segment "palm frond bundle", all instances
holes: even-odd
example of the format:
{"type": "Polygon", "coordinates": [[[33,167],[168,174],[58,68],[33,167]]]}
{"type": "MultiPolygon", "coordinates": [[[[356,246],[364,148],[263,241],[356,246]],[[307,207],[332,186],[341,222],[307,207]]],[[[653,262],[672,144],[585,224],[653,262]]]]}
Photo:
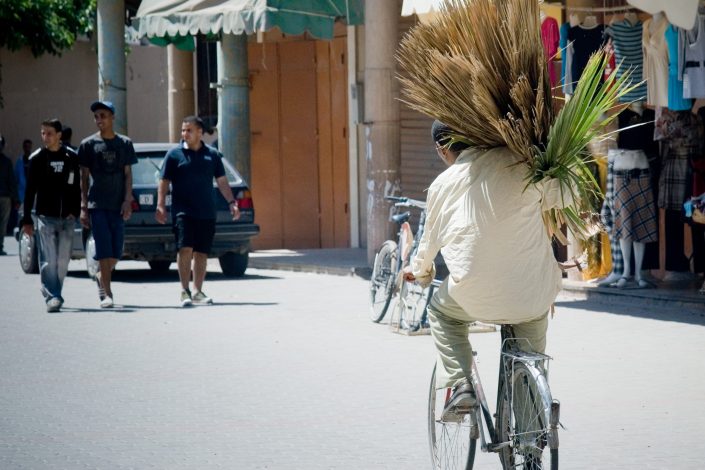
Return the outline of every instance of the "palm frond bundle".
{"type": "Polygon", "coordinates": [[[590,140],[600,136],[600,130],[617,115],[605,116],[616,105],[619,98],[631,89],[629,73],[613,74],[603,82],[602,76],[607,60],[603,53],[594,54],[578,83],[576,93],[556,115],[540,33],[541,24],[537,0],[444,0],[440,13],[432,23],[418,25],[403,39],[396,57],[406,75],[401,77],[403,100],[412,108],[441,121],[457,131],[451,138],[481,148],[506,146],[518,155],[527,168],[527,184],[537,184],[546,178],[558,178],[576,202],[573,206],[544,213],[544,220],[549,234],[567,243],[559,228],[564,224],[581,240],[594,233],[591,212],[582,202],[599,189],[593,175],[586,166],[589,156],[585,149],[590,140]]]}

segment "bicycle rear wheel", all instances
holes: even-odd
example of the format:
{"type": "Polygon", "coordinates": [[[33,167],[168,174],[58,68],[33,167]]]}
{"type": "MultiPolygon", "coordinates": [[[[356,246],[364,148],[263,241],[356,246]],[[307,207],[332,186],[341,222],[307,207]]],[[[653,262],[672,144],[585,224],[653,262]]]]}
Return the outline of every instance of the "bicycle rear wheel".
{"type": "Polygon", "coordinates": [[[477,443],[477,422],[473,426],[471,413],[464,415],[462,421],[456,422],[444,422],[440,419],[446,400],[446,389],[436,390],[435,383],[436,369],[434,365],[430,386],[428,408],[428,426],[430,450],[434,470],[472,470],[477,443]]]}
{"type": "Polygon", "coordinates": [[[504,469],[558,470],[558,456],[557,439],[555,449],[549,448],[549,438],[552,400],[549,388],[544,376],[535,368],[520,362],[514,362],[512,369],[505,379],[510,381],[511,398],[507,392],[507,384],[503,381],[500,386],[496,424],[499,442],[507,442],[511,444],[500,451],[500,458],[504,469]]]}
{"type": "Polygon", "coordinates": [[[397,245],[394,241],[388,240],[382,246],[376,255],[373,268],[370,282],[371,306],[371,312],[370,317],[373,322],[380,322],[384,317],[389,307],[394,291],[394,273],[397,255],[396,254],[397,245]]]}

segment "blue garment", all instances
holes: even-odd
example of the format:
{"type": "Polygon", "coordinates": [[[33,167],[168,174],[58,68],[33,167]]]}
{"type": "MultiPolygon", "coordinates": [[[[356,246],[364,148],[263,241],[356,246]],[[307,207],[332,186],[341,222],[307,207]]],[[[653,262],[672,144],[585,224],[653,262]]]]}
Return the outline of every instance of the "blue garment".
{"type": "Polygon", "coordinates": [[[668,109],[675,111],[679,111],[690,110],[693,105],[693,100],[684,98],[683,81],[679,79],[679,71],[680,67],[679,58],[679,30],[673,25],[669,25],[666,29],[664,33],[668,49],[669,62],[668,93],[668,109]]]}
{"type": "MultiPolygon", "coordinates": [[[[626,19],[611,25],[606,29],[606,34],[612,37],[615,55],[615,62],[619,67],[616,72],[616,78],[620,78],[626,71],[631,71],[631,79],[632,85],[643,81],[643,25],[640,20],[634,25],[626,19]]],[[[645,82],[620,98],[620,102],[645,101],[647,94],[646,83],[645,82]]]]}
{"type": "Polygon", "coordinates": [[[222,159],[222,154],[214,148],[202,143],[198,150],[184,149],[184,143],[167,152],[161,170],[161,177],[171,182],[172,205],[171,210],[172,218],[182,214],[198,219],[215,219],[216,215],[213,185],[213,180],[226,175],[222,159]]]}
{"type": "Polygon", "coordinates": [[[14,171],[15,178],[17,182],[18,194],[19,200],[21,204],[24,200],[24,198],[26,187],[26,180],[27,162],[25,162],[23,155],[20,155],[16,161],[14,171]]]}
{"type": "Polygon", "coordinates": [[[568,34],[570,27],[570,23],[567,22],[560,26],[560,34],[559,47],[561,51],[561,83],[564,89],[564,93],[566,93],[565,89],[566,85],[566,69],[568,49],[568,34]]]}
{"type": "Polygon", "coordinates": [[[42,287],[41,291],[47,301],[54,297],[63,300],[61,294],[64,280],[67,273],[70,257],[75,224],[75,217],[63,219],[43,216],[38,216],[39,256],[40,275],[42,287]]]}
{"type": "Polygon", "coordinates": [[[120,211],[100,209],[89,209],[89,214],[92,232],[95,243],[95,254],[94,259],[98,260],[112,258],[120,260],[122,256],[124,240],[124,222],[120,211]]]}

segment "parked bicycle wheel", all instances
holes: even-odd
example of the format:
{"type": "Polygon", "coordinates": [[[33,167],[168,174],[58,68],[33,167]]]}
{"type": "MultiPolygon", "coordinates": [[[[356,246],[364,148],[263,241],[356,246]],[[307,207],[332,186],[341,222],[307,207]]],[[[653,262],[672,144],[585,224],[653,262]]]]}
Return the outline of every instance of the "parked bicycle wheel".
{"type": "Polygon", "coordinates": [[[510,442],[509,446],[500,450],[500,457],[504,469],[558,470],[558,448],[552,449],[548,446],[549,436],[552,398],[545,377],[535,368],[515,361],[506,379],[510,382],[511,397],[506,393],[507,385],[503,382],[500,386],[496,425],[496,429],[499,436],[499,442],[510,442]]]}
{"type": "Polygon", "coordinates": [[[463,415],[462,420],[455,422],[445,422],[440,420],[447,396],[446,389],[436,390],[435,385],[436,368],[434,367],[430,385],[428,409],[429,442],[433,466],[434,470],[471,470],[473,466],[479,429],[477,422],[473,419],[477,415],[469,414],[463,415]]]}
{"type": "Polygon", "coordinates": [[[373,267],[370,284],[371,304],[371,321],[378,322],[382,320],[387,312],[394,292],[394,287],[397,251],[397,245],[394,241],[388,240],[382,246],[376,256],[373,267]]]}
{"type": "Polygon", "coordinates": [[[398,299],[390,320],[390,328],[394,331],[398,331],[403,330],[410,334],[416,333],[424,326],[420,324],[425,310],[430,299],[429,294],[430,289],[411,282],[403,282],[400,290],[398,299]]]}

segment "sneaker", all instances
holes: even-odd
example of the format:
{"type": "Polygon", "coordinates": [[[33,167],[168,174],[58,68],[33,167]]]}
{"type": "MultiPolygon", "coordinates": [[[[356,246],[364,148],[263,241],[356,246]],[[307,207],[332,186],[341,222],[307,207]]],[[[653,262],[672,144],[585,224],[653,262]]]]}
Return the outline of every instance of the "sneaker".
{"type": "Polygon", "coordinates": [[[187,307],[192,305],[192,299],[190,291],[187,289],[185,289],[181,291],[181,298],[180,296],[181,302],[181,306],[183,307],[187,307]]]}
{"type": "Polygon", "coordinates": [[[60,311],[60,310],[62,303],[61,299],[57,297],[51,297],[46,303],[47,308],[47,312],[51,313],[60,311]]]}
{"type": "Polygon", "coordinates": [[[106,295],[105,296],[100,302],[100,307],[103,308],[110,308],[114,306],[114,304],[113,300],[110,296],[106,295]]]}
{"type": "Polygon", "coordinates": [[[447,422],[461,421],[464,414],[470,413],[471,409],[476,405],[476,396],[471,384],[465,381],[453,387],[452,393],[445,406],[442,413],[441,420],[447,422]]]}
{"type": "Polygon", "coordinates": [[[206,304],[210,305],[213,304],[213,300],[204,293],[201,291],[197,291],[192,297],[192,299],[193,303],[202,304],[206,304]]]}

